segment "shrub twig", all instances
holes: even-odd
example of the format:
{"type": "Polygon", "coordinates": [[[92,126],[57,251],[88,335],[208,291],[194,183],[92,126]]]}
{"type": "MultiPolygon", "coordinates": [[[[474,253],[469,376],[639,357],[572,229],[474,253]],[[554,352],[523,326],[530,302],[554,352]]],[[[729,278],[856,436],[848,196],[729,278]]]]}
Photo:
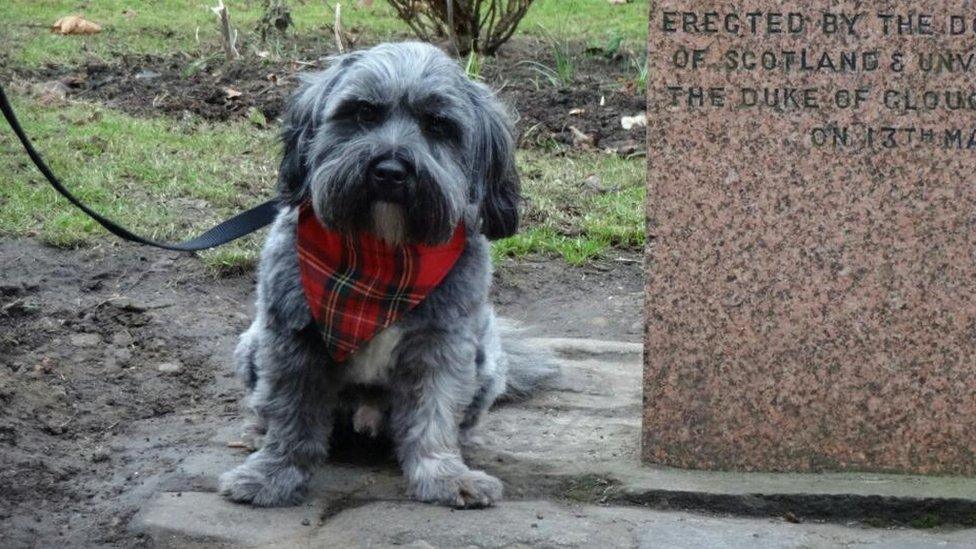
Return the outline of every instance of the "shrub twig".
{"type": "Polygon", "coordinates": [[[434,41],[445,37],[451,40],[459,56],[473,51],[480,54],[493,55],[512,35],[534,0],[387,0],[399,16],[421,40],[434,41]]]}
{"type": "Polygon", "coordinates": [[[218,5],[210,9],[217,15],[220,22],[223,46],[228,60],[235,60],[241,57],[239,52],[236,47],[237,35],[237,31],[231,27],[229,13],[222,0],[218,0],[218,5]]]}
{"type": "Polygon", "coordinates": [[[341,3],[337,2],[335,7],[334,16],[334,25],[333,27],[335,40],[337,49],[340,54],[344,53],[344,47],[341,38],[341,3]]]}

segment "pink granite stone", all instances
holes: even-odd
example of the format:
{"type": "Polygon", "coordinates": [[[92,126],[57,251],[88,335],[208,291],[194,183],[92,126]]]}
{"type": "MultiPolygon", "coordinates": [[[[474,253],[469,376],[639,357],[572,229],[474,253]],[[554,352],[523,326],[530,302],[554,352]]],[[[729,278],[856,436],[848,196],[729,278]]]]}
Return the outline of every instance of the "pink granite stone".
{"type": "Polygon", "coordinates": [[[647,316],[643,458],[648,462],[689,468],[782,471],[877,471],[976,475],[976,64],[976,11],[970,3],[944,1],[662,1],[652,2],[649,46],[647,316]],[[744,106],[753,98],[744,88],[795,88],[786,108],[744,106]],[[854,32],[824,33],[824,13],[864,14],[854,25],[854,32]],[[743,51],[764,52],[775,70],[729,68],[728,54],[740,65],[743,51]],[[726,14],[740,14],[740,34],[725,32],[726,14]],[[804,29],[794,34],[788,29],[790,11],[802,14],[804,29]],[[704,88],[703,101],[688,102],[688,88],[704,88]],[[942,64],[940,70],[923,70],[930,53],[942,64]],[[840,70],[843,51],[857,67],[840,70]],[[763,13],[751,33],[749,12],[763,13]],[[724,88],[724,105],[711,106],[721,93],[708,88],[724,88]],[[790,68],[782,67],[789,51],[795,52],[790,68]],[[681,87],[676,105],[669,87],[681,87]],[[914,99],[921,103],[917,110],[903,108],[914,99]],[[906,67],[899,73],[891,65],[899,59],[906,67]],[[800,66],[804,48],[811,67],[800,66]],[[699,68],[689,67],[700,49],[699,68]],[[893,144],[886,128],[897,128],[893,144]]]}

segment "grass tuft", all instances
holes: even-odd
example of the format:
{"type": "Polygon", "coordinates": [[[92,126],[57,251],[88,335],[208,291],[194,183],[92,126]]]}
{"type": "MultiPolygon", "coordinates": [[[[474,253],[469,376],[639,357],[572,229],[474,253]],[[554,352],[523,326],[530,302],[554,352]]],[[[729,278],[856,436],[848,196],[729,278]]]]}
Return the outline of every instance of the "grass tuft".
{"type": "Polygon", "coordinates": [[[254,270],[257,265],[260,245],[257,237],[251,236],[215,249],[202,252],[200,255],[210,274],[217,278],[241,276],[254,270]]]}
{"type": "Polygon", "coordinates": [[[646,94],[647,90],[648,66],[648,60],[646,54],[638,58],[631,58],[631,66],[634,73],[634,77],[633,80],[636,90],[642,95],[646,94]]]}
{"type": "Polygon", "coordinates": [[[526,203],[524,209],[524,227],[518,235],[493,243],[494,258],[509,257],[520,258],[532,254],[552,255],[564,258],[570,264],[579,265],[606,254],[611,248],[640,249],[644,242],[644,163],[639,159],[624,159],[596,152],[581,153],[572,157],[561,157],[536,151],[522,151],[519,157],[526,203]],[[592,191],[583,184],[592,174],[600,174],[600,182],[603,192],[592,191]]]}
{"type": "Polygon", "coordinates": [[[483,62],[481,57],[476,51],[471,51],[468,56],[465,62],[465,74],[473,80],[483,80],[483,62]]]}

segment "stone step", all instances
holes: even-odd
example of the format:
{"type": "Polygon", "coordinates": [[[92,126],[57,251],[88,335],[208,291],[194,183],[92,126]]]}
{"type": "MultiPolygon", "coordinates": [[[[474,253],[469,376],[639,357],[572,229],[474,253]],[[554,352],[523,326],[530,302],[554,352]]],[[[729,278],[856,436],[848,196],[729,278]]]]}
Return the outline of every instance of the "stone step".
{"type": "Polygon", "coordinates": [[[227,503],[215,494],[186,492],[181,495],[163,494],[140,516],[143,525],[158,547],[184,548],[203,547],[249,547],[272,548],[311,547],[395,547],[408,548],[499,547],[708,548],[747,549],[778,548],[831,548],[849,545],[866,548],[921,548],[970,549],[976,542],[976,531],[966,530],[932,532],[907,529],[868,529],[854,525],[791,523],[781,519],[751,519],[585,504],[563,504],[546,501],[508,502],[490,510],[462,511],[404,501],[370,502],[330,514],[317,503],[287,509],[258,509],[227,503]]]}
{"type": "MultiPolygon", "coordinates": [[[[385,531],[389,542],[398,538],[382,524],[384,516],[428,516],[455,522],[458,535],[464,534],[469,521],[490,520],[484,517],[515,517],[546,505],[544,514],[573,513],[584,507],[592,516],[611,517],[598,505],[611,505],[619,517],[632,517],[633,524],[663,524],[673,516],[677,528],[694,517],[653,511],[687,511],[766,517],[750,524],[760,532],[787,517],[803,520],[858,521],[881,525],[901,524],[966,526],[976,524],[976,479],[857,473],[831,474],[778,474],[694,471],[641,465],[639,459],[641,358],[639,345],[587,340],[533,340],[538,349],[555,351],[565,372],[557,387],[531,399],[498,407],[490,413],[480,431],[481,445],[466,450],[467,462],[500,478],[505,483],[506,501],[486,513],[456,512],[406,501],[405,485],[393,458],[333,460],[317,473],[310,488],[311,498],[308,504],[291,509],[257,509],[225,503],[216,494],[199,491],[215,487],[214,479],[223,471],[242,461],[247,453],[226,447],[236,432],[218,431],[206,453],[188,456],[157,498],[133,521],[133,527],[149,532],[157,542],[197,540],[234,544],[245,538],[256,545],[277,543],[288,536],[313,535],[319,523],[328,526],[353,507],[363,530],[385,531]]],[[[539,531],[531,529],[509,539],[518,540],[539,531]]],[[[608,527],[598,520],[590,525],[593,529],[608,527]]]]}
{"type": "Polygon", "coordinates": [[[856,519],[882,522],[955,524],[976,526],[976,478],[863,473],[756,473],[689,470],[643,465],[639,461],[640,426],[638,413],[620,414],[641,407],[641,348],[639,344],[587,340],[539,339],[535,344],[553,350],[561,357],[565,376],[558,390],[545,393],[516,407],[503,407],[489,414],[485,427],[485,442],[473,458],[487,469],[510,483],[526,485],[525,495],[532,494],[531,485],[545,479],[550,494],[588,500],[642,505],[665,509],[693,509],[751,515],[781,516],[787,514],[822,519],[856,519]]]}

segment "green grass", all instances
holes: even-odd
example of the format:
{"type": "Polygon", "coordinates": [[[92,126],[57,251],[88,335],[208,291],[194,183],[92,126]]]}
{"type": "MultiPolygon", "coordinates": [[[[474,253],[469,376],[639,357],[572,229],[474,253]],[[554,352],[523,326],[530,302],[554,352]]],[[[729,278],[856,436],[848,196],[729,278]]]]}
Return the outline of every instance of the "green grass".
{"type": "MultiPolygon", "coordinates": [[[[146,119],[129,116],[108,108],[78,102],[62,107],[40,106],[18,95],[15,102],[24,124],[53,168],[79,196],[105,215],[142,234],[165,241],[188,237],[272,194],[278,152],[273,128],[260,130],[246,120],[220,124],[163,117],[146,119]]],[[[46,63],[69,64],[93,58],[108,61],[122,54],[186,52],[188,72],[219,52],[218,27],[210,8],[217,0],[163,0],[152,2],[101,0],[79,4],[73,0],[5,0],[0,33],[0,66],[35,67],[46,63]],[[64,37],[48,33],[48,26],[61,16],[78,13],[103,25],[103,33],[86,37],[64,37]]],[[[589,152],[558,155],[535,149],[521,152],[519,159],[527,201],[522,233],[494,244],[495,257],[518,257],[539,253],[559,256],[576,265],[618,248],[636,249],[643,244],[644,162],[589,152]],[[593,173],[600,174],[603,193],[586,191],[582,183],[593,173]]],[[[90,245],[107,234],[48,187],[7,132],[0,132],[0,167],[7,176],[0,188],[0,235],[33,235],[52,245],[70,247],[90,245]]],[[[614,7],[605,0],[537,0],[520,27],[519,34],[536,37],[560,54],[579,41],[601,45],[609,54],[624,46],[642,48],[646,34],[647,0],[614,7]]],[[[228,0],[232,21],[241,33],[239,46],[246,55],[258,47],[296,58],[305,56],[294,36],[332,41],[325,27],[333,19],[319,0],[290,1],[296,26],[290,37],[265,45],[258,44],[255,29],[264,2],[258,0],[228,0]]],[[[343,2],[343,28],[363,32],[372,41],[410,35],[383,0],[376,0],[372,9],[355,9],[353,2],[343,2]]],[[[217,272],[235,272],[253,265],[260,236],[203,254],[203,260],[217,272]]],[[[557,83],[571,79],[576,63],[568,52],[552,71],[557,83]]],[[[467,68],[477,77],[487,59],[474,58],[467,68]]]]}
{"type": "MultiPolygon", "coordinates": [[[[167,118],[140,119],[93,105],[76,104],[56,109],[34,105],[17,97],[14,102],[23,124],[47,162],[75,193],[99,212],[141,234],[161,240],[183,239],[271,195],[275,177],[277,149],[274,132],[242,127],[248,122],[215,125],[167,118]]],[[[9,132],[0,132],[0,170],[6,175],[0,189],[0,235],[34,235],[47,244],[63,247],[87,246],[108,233],[54,192],[31,164],[9,132]]],[[[203,255],[206,262],[218,270],[232,269],[253,261],[257,239],[251,238],[203,255]]]]}
{"type": "MultiPolygon", "coordinates": [[[[90,57],[105,59],[124,54],[174,52],[179,50],[194,56],[219,49],[219,32],[215,16],[209,9],[217,0],[159,0],[154,2],[126,0],[98,0],[79,4],[76,0],[5,0],[0,28],[0,44],[9,57],[2,62],[31,67],[52,63],[74,63],[90,57]],[[49,33],[48,27],[60,17],[68,14],[79,14],[103,26],[103,33],[91,36],[60,36],[49,33]]],[[[614,6],[603,0],[536,0],[519,27],[519,34],[541,37],[556,36],[561,38],[599,43],[623,39],[639,50],[646,39],[648,0],[635,0],[628,4],[614,6]]],[[[373,8],[356,8],[353,2],[343,2],[343,29],[364,31],[373,39],[405,38],[409,36],[409,28],[395,17],[393,10],[382,0],[375,0],[373,8]]],[[[233,26],[240,31],[239,46],[243,54],[258,49],[269,49],[301,55],[296,45],[287,39],[262,45],[258,41],[255,26],[262,13],[263,2],[259,0],[227,0],[233,26]]],[[[306,36],[319,36],[331,41],[326,25],[332,22],[333,16],[319,0],[292,1],[291,5],[296,34],[306,36]]]]}
{"type": "Polygon", "coordinates": [[[631,69],[634,76],[633,80],[636,90],[642,95],[646,94],[647,90],[648,64],[648,59],[646,55],[635,59],[631,59],[631,69]]]}
{"type": "MultiPolygon", "coordinates": [[[[197,121],[179,121],[164,117],[148,119],[132,117],[102,107],[77,103],[57,110],[38,106],[16,97],[15,107],[44,158],[78,196],[103,214],[137,232],[157,239],[172,240],[188,237],[272,194],[277,153],[274,131],[246,127],[246,121],[216,125],[197,121]]],[[[535,150],[521,152],[519,159],[526,199],[524,230],[517,236],[495,243],[495,257],[519,257],[535,253],[560,256],[577,265],[604,254],[613,247],[636,248],[643,244],[643,162],[593,152],[563,158],[535,150]],[[588,192],[582,183],[592,174],[599,173],[606,193],[588,192]]],[[[89,245],[106,236],[105,231],[55,193],[25,157],[10,133],[0,133],[0,170],[9,176],[0,188],[0,235],[33,235],[52,246],[71,247],[89,245]]],[[[254,264],[259,238],[252,237],[203,255],[204,261],[218,272],[234,272],[254,264]]]]}
{"type": "Polygon", "coordinates": [[[612,248],[639,249],[644,243],[644,163],[642,159],[624,159],[600,153],[584,153],[568,157],[560,157],[533,150],[520,153],[519,161],[526,201],[524,229],[516,236],[495,243],[493,251],[496,257],[521,257],[536,253],[561,256],[570,264],[578,265],[604,255],[612,248]],[[600,174],[602,193],[588,189],[583,183],[593,174],[600,174]]]}
{"type": "Polygon", "coordinates": [[[632,43],[633,47],[643,49],[646,44],[649,12],[648,0],[632,0],[629,4],[612,5],[606,0],[536,0],[521,23],[519,29],[522,34],[542,36],[553,34],[559,37],[594,42],[606,41],[618,36],[632,43]]]}

